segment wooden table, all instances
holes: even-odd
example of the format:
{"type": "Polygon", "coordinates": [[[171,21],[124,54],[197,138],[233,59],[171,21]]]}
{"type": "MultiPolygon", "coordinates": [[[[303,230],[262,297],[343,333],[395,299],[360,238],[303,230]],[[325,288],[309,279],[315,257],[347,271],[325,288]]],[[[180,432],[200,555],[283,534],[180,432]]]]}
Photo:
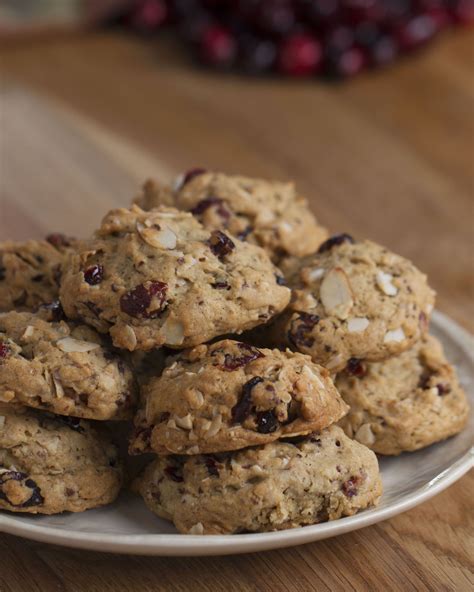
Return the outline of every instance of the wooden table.
{"type": "MultiPolygon", "coordinates": [[[[474,330],[473,281],[473,121],[472,32],[461,32],[443,39],[428,52],[393,68],[339,87],[310,82],[265,81],[215,75],[194,69],[169,40],[144,42],[112,32],[28,45],[11,45],[2,49],[0,153],[0,236],[22,239],[55,230],[83,236],[96,226],[99,217],[111,206],[127,203],[145,177],[152,175],[167,179],[183,169],[198,166],[267,177],[294,178],[323,223],[337,231],[349,230],[357,236],[374,238],[415,261],[429,276],[438,293],[438,307],[470,330],[474,330]]],[[[471,502],[474,478],[471,474],[431,501],[394,519],[338,538],[291,549],[245,556],[197,559],[180,559],[125,557],[57,548],[0,535],[0,592],[87,591],[226,590],[230,591],[379,590],[469,590],[474,586],[472,568],[474,522],[471,502]]]]}

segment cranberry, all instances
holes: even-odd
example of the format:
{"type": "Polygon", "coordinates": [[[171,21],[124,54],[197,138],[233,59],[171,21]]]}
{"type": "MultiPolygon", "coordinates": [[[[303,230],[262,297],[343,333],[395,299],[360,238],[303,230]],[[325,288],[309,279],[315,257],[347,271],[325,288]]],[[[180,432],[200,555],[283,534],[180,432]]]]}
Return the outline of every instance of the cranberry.
{"type": "Polygon", "coordinates": [[[342,484],[341,489],[346,496],[350,498],[358,494],[358,488],[357,488],[359,480],[357,476],[351,476],[349,479],[342,484]]]}
{"type": "Polygon", "coordinates": [[[140,317],[150,319],[158,317],[162,313],[165,308],[168,285],[160,281],[149,281],[135,287],[134,289],[122,295],[120,299],[120,307],[123,312],[133,317],[140,317]],[[155,300],[155,307],[150,308],[155,300]]]}
{"type": "Polygon", "coordinates": [[[307,347],[309,348],[313,346],[315,339],[310,333],[316,324],[320,321],[320,316],[303,312],[298,313],[298,317],[291,322],[290,330],[288,334],[288,339],[293,346],[297,349],[301,346],[307,347]]]}
{"type": "Polygon", "coordinates": [[[222,199],[215,197],[209,197],[198,202],[195,207],[189,211],[195,216],[200,216],[210,208],[213,207],[217,213],[223,220],[227,220],[230,216],[230,212],[225,207],[225,203],[222,199]]]}
{"type": "Polygon", "coordinates": [[[169,465],[164,469],[164,473],[172,480],[179,483],[184,481],[184,479],[182,475],[182,471],[181,467],[178,467],[173,465],[169,465]]]}
{"type": "Polygon", "coordinates": [[[354,46],[338,54],[334,54],[327,59],[326,66],[326,70],[329,76],[336,78],[345,78],[352,77],[360,73],[367,66],[367,58],[365,52],[360,48],[354,46]]]}
{"type": "Polygon", "coordinates": [[[350,358],[347,363],[346,367],[346,371],[350,374],[357,377],[357,378],[361,378],[365,376],[367,372],[367,368],[363,364],[360,359],[356,358],[350,358]]]}
{"type": "Polygon", "coordinates": [[[221,289],[230,290],[231,288],[231,287],[227,282],[223,281],[220,281],[213,283],[212,286],[214,289],[221,289]]]}
{"type": "Polygon", "coordinates": [[[166,2],[163,0],[138,0],[135,4],[133,11],[129,18],[130,25],[141,32],[147,32],[154,31],[166,22],[168,15],[168,10],[166,2]]]}
{"type": "Polygon", "coordinates": [[[279,423],[275,415],[273,410],[257,413],[257,429],[259,433],[272,433],[277,430],[279,423]]]}
{"type": "Polygon", "coordinates": [[[207,172],[206,169],[202,168],[194,168],[185,172],[183,178],[181,186],[182,187],[196,177],[207,172]]]}
{"type": "Polygon", "coordinates": [[[452,0],[447,4],[450,8],[450,12],[455,21],[459,24],[464,25],[470,25],[474,24],[474,4],[473,0],[452,0]]]}
{"type": "Polygon", "coordinates": [[[222,260],[230,253],[234,250],[235,246],[234,242],[225,234],[222,231],[216,230],[211,233],[209,241],[209,246],[211,250],[215,256],[222,260]]]}
{"type": "Polygon", "coordinates": [[[8,356],[10,352],[10,348],[9,347],[6,343],[0,342],[0,360],[4,359],[8,356]]]}
{"type": "Polygon", "coordinates": [[[433,17],[427,14],[423,14],[412,17],[397,29],[396,34],[398,42],[402,50],[409,51],[415,49],[429,41],[436,34],[437,30],[436,22],[433,17]]]}
{"type": "Polygon", "coordinates": [[[280,47],[278,61],[279,70],[284,74],[292,76],[309,76],[319,71],[322,63],[322,52],[320,43],[314,36],[303,33],[296,33],[285,39],[280,47]]]}
{"type": "Polygon", "coordinates": [[[377,66],[384,66],[393,62],[398,55],[398,45],[395,39],[388,35],[381,35],[368,50],[369,59],[372,65],[377,66]]]}
{"type": "Polygon", "coordinates": [[[243,70],[251,74],[259,74],[267,72],[271,70],[276,62],[277,50],[275,43],[268,39],[260,39],[251,35],[246,35],[239,38],[239,63],[243,70]]]}
{"type": "Polygon", "coordinates": [[[438,395],[441,396],[448,394],[451,392],[451,388],[450,385],[440,383],[436,385],[436,387],[438,391],[438,395]]]}
{"type": "Polygon", "coordinates": [[[322,243],[319,247],[317,253],[323,253],[331,250],[334,246],[338,246],[342,244],[347,242],[352,244],[355,242],[352,236],[346,233],[340,233],[342,234],[335,235],[331,237],[322,243]]]}
{"type": "Polygon", "coordinates": [[[255,16],[255,22],[257,27],[263,32],[272,35],[283,35],[289,33],[293,27],[295,22],[295,15],[290,0],[260,0],[255,16]]]}
{"type": "Polygon", "coordinates": [[[219,470],[217,465],[217,461],[211,456],[206,456],[204,460],[204,463],[210,475],[218,477],[219,475],[219,470]]]}
{"type": "Polygon", "coordinates": [[[102,282],[103,278],[103,274],[104,270],[102,265],[97,264],[87,268],[84,272],[84,280],[90,285],[97,285],[102,282]]]}
{"type": "Polygon", "coordinates": [[[263,378],[257,376],[251,379],[243,385],[241,398],[232,409],[231,412],[233,423],[242,423],[250,414],[252,406],[252,391],[255,386],[263,381],[263,378]]]}
{"type": "Polygon", "coordinates": [[[70,246],[71,243],[69,238],[64,235],[65,234],[59,233],[53,233],[46,236],[46,241],[48,242],[53,246],[57,248],[61,248],[70,246]]]}
{"type": "Polygon", "coordinates": [[[344,0],[344,10],[346,19],[352,23],[357,23],[363,21],[368,21],[375,22],[381,19],[383,15],[383,10],[382,3],[378,0],[344,0]]]}
{"type": "Polygon", "coordinates": [[[200,44],[200,57],[203,63],[221,68],[228,68],[234,63],[237,53],[237,47],[234,37],[228,29],[224,27],[216,25],[211,25],[203,32],[200,44]]]}
{"type": "Polygon", "coordinates": [[[238,343],[237,346],[242,351],[242,355],[236,356],[226,353],[224,359],[224,364],[220,369],[227,371],[234,371],[241,367],[245,366],[252,361],[256,359],[264,357],[264,355],[261,351],[256,348],[244,343],[238,343]]]}

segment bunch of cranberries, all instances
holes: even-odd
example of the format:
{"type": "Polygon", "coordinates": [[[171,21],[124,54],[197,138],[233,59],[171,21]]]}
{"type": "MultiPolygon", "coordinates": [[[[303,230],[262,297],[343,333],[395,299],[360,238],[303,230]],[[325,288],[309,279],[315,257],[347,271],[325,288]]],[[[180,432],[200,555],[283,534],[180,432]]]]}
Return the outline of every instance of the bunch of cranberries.
{"type": "Polygon", "coordinates": [[[355,75],[367,68],[383,66],[392,62],[400,55],[416,50],[431,40],[443,30],[454,24],[474,24],[474,0],[135,0],[131,13],[126,18],[126,22],[139,31],[153,32],[166,24],[174,26],[200,63],[221,70],[235,70],[253,74],[276,73],[296,77],[320,75],[341,78],[355,75]]]}

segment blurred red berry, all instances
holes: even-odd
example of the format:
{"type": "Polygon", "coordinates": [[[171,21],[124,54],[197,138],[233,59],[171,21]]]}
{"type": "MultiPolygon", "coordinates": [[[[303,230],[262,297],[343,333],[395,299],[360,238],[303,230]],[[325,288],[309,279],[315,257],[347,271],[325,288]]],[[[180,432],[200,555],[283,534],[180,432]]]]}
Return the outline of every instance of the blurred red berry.
{"type": "Polygon", "coordinates": [[[292,76],[308,76],[314,74],[319,71],[322,61],[322,52],[320,43],[316,38],[308,34],[294,34],[285,39],[280,46],[278,58],[278,69],[284,74],[292,76]]]}
{"type": "Polygon", "coordinates": [[[235,61],[237,50],[236,42],[232,34],[227,28],[216,25],[212,25],[204,30],[202,36],[200,44],[200,58],[206,64],[217,67],[226,68],[231,66],[235,61]]]}
{"type": "Polygon", "coordinates": [[[168,8],[166,2],[163,0],[138,0],[135,4],[129,19],[131,26],[140,31],[146,32],[153,31],[157,29],[166,22],[168,15],[168,8]]]}

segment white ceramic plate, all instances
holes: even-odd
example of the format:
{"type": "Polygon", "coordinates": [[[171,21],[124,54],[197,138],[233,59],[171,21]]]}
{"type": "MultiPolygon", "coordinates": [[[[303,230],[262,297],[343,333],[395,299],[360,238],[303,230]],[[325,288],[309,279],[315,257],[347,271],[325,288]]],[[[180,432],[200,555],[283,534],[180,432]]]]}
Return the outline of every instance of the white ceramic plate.
{"type": "Polygon", "coordinates": [[[39,541],[72,547],[131,554],[178,556],[236,554],[292,546],[335,536],[379,522],[411,508],[425,501],[455,482],[473,466],[472,438],[474,423],[474,338],[441,313],[434,313],[432,330],[443,342],[449,360],[456,365],[462,383],[471,400],[471,415],[469,425],[460,435],[416,453],[406,453],[396,458],[380,458],[380,464],[384,486],[384,494],[378,507],[337,521],[278,532],[255,534],[202,536],[177,534],[173,526],[150,513],[139,498],[125,492],[112,506],[77,514],[35,517],[9,514],[0,514],[0,531],[39,541]]]}

